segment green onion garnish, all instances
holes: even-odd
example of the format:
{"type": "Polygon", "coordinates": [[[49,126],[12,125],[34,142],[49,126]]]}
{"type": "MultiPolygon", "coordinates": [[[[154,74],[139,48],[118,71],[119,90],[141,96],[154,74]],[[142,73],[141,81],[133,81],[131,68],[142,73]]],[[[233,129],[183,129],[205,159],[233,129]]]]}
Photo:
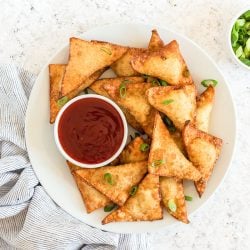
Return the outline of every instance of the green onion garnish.
{"type": "Polygon", "coordinates": [[[163,86],[168,86],[168,83],[166,81],[159,79],[160,85],[163,86]]]}
{"type": "Polygon", "coordinates": [[[176,212],[177,208],[176,204],[174,199],[170,199],[168,202],[168,208],[169,208],[171,212],[176,212]]]}
{"type": "Polygon", "coordinates": [[[149,144],[145,143],[142,143],[140,146],[140,150],[143,152],[145,152],[149,150],[149,144]]]}
{"type": "Polygon", "coordinates": [[[167,105],[168,105],[173,102],[175,101],[172,99],[167,99],[163,101],[162,104],[167,105]]]}
{"type": "Polygon", "coordinates": [[[104,212],[109,212],[113,210],[113,209],[117,207],[117,205],[115,204],[109,204],[104,207],[104,212]]]}
{"type": "Polygon", "coordinates": [[[151,76],[144,74],[141,76],[145,79],[147,79],[151,76]]]}
{"type": "Polygon", "coordinates": [[[211,86],[215,87],[218,83],[219,82],[213,79],[207,79],[205,80],[204,80],[200,83],[205,87],[207,87],[211,85],[211,86]]]}
{"type": "Polygon", "coordinates": [[[153,167],[158,167],[165,163],[163,160],[157,160],[153,161],[154,162],[150,165],[153,167]]]}
{"type": "Polygon", "coordinates": [[[101,47],[100,50],[108,54],[109,55],[113,54],[112,53],[110,49],[109,48],[101,47]]]}
{"type": "Polygon", "coordinates": [[[60,108],[64,106],[69,100],[67,96],[65,96],[61,98],[57,101],[57,104],[60,108]]]}
{"type": "Polygon", "coordinates": [[[111,185],[115,184],[114,183],[112,177],[113,176],[109,173],[105,173],[104,176],[105,181],[111,185]]]}
{"type": "Polygon", "coordinates": [[[123,80],[120,85],[119,88],[120,95],[123,99],[126,95],[126,84],[130,81],[128,80],[123,80]]]}
{"type": "Polygon", "coordinates": [[[160,86],[160,82],[156,79],[153,79],[151,82],[153,86],[160,86]]]}
{"type": "Polygon", "coordinates": [[[135,185],[134,187],[133,185],[130,191],[130,195],[133,196],[135,195],[138,189],[138,186],[135,185]]]}
{"type": "Polygon", "coordinates": [[[188,201],[192,201],[193,198],[190,196],[185,196],[185,200],[188,201]]]}
{"type": "Polygon", "coordinates": [[[170,132],[175,132],[176,130],[176,129],[172,121],[166,116],[164,116],[163,119],[164,122],[170,132]]]}
{"type": "Polygon", "coordinates": [[[231,42],[233,50],[237,58],[241,61],[248,66],[250,66],[250,61],[249,63],[250,57],[250,10],[248,10],[239,17],[234,24],[231,33],[231,42]]]}

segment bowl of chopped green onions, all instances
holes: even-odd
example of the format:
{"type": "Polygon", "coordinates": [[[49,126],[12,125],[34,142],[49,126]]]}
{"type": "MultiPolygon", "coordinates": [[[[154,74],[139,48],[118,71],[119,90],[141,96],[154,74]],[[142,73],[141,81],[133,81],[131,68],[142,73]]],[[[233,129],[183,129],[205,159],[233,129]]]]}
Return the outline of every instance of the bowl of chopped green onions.
{"type": "Polygon", "coordinates": [[[242,11],[234,18],[230,27],[230,32],[229,39],[230,49],[233,55],[237,62],[246,68],[250,69],[250,6],[249,8],[242,11]]]}

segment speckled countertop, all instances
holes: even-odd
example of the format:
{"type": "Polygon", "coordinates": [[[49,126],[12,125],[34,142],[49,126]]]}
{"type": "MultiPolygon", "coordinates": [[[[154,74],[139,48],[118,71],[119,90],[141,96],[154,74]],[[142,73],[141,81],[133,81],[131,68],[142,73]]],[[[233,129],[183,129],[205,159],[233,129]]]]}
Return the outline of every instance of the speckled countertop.
{"type": "Polygon", "coordinates": [[[0,62],[14,62],[38,74],[45,62],[63,45],[67,42],[69,37],[73,35],[79,35],[83,32],[93,27],[116,22],[138,22],[147,23],[169,27],[189,37],[207,51],[217,63],[231,86],[238,113],[238,145],[232,166],[224,182],[213,196],[191,219],[192,223],[185,225],[178,223],[161,232],[155,234],[153,249],[215,249],[250,249],[250,142],[250,71],[237,66],[232,60],[226,48],[226,33],[230,19],[243,7],[247,4],[246,0],[145,0],[134,1],[130,0],[117,1],[107,0],[78,0],[72,1],[66,0],[62,1],[16,0],[8,1],[0,0],[0,62]]]}

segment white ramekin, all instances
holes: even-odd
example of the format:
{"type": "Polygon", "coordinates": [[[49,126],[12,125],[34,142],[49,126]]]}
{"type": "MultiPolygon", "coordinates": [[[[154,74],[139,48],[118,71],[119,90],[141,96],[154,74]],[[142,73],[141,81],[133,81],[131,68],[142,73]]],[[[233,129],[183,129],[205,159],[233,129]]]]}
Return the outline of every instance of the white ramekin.
{"type": "Polygon", "coordinates": [[[80,167],[87,168],[95,168],[107,165],[109,163],[119,156],[126,144],[128,132],[127,122],[125,117],[123,113],[117,104],[116,104],[111,100],[103,96],[98,95],[94,94],[87,94],[85,95],[77,96],[65,104],[59,112],[56,118],[54,128],[54,136],[57,147],[60,152],[64,157],[66,159],[76,165],[80,167]],[[67,108],[77,101],[82,99],[86,99],[87,98],[95,98],[100,99],[108,103],[114,107],[117,111],[121,117],[124,129],[123,139],[121,144],[115,154],[114,154],[108,159],[106,161],[95,164],[88,164],[80,162],[74,159],[69,155],[67,153],[63,148],[60,142],[58,132],[58,126],[62,115],[67,108]]]}
{"type": "Polygon", "coordinates": [[[249,6],[247,7],[246,7],[237,13],[238,14],[234,16],[231,21],[229,26],[228,37],[228,47],[231,54],[235,61],[240,65],[249,70],[250,70],[250,66],[245,65],[245,64],[238,59],[233,50],[231,40],[231,32],[234,25],[237,19],[244,13],[248,10],[250,10],[250,6],[249,6]]]}

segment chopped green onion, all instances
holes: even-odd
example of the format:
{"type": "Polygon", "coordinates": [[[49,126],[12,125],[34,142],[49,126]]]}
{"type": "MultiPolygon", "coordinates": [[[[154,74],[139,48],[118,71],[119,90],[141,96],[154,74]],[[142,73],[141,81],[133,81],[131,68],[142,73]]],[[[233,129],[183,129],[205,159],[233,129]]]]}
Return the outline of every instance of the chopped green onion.
{"type": "Polygon", "coordinates": [[[133,196],[135,195],[138,189],[138,186],[135,185],[134,187],[133,185],[130,191],[130,195],[133,196]]]}
{"type": "Polygon", "coordinates": [[[243,27],[246,22],[246,20],[244,19],[237,19],[237,22],[236,20],[235,24],[238,29],[241,27],[243,27]]]}
{"type": "Polygon", "coordinates": [[[160,85],[163,86],[168,86],[168,83],[166,81],[159,79],[160,85]]]}
{"type": "Polygon", "coordinates": [[[149,150],[149,144],[145,143],[144,143],[140,145],[140,150],[143,152],[145,152],[149,150]]]}
{"type": "Polygon", "coordinates": [[[190,196],[185,196],[185,200],[188,201],[192,201],[194,199],[190,196]]]}
{"type": "Polygon", "coordinates": [[[167,105],[168,105],[173,102],[175,101],[172,99],[167,99],[163,101],[162,104],[167,105]]]}
{"type": "Polygon", "coordinates": [[[109,173],[105,173],[104,176],[105,181],[111,185],[114,185],[113,178],[112,180],[112,175],[109,173]]]}
{"type": "Polygon", "coordinates": [[[147,79],[151,76],[144,74],[141,76],[145,79],[147,79]]]}
{"type": "Polygon", "coordinates": [[[104,207],[104,212],[109,212],[113,210],[113,209],[117,207],[117,205],[115,204],[109,204],[104,207]]]}
{"type": "Polygon", "coordinates": [[[60,108],[64,106],[69,100],[70,99],[66,96],[65,96],[61,98],[57,101],[57,104],[60,108]]]}
{"type": "Polygon", "coordinates": [[[170,132],[175,132],[176,130],[176,129],[172,121],[166,116],[164,116],[163,119],[164,122],[170,132]]]}
{"type": "Polygon", "coordinates": [[[109,48],[101,47],[100,50],[108,54],[108,55],[112,55],[112,53],[110,49],[109,48]]]}
{"type": "Polygon", "coordinates": [[[239,46],[237,50],[236,49],[235,53],[238,58],[242,55],[243,51],[243,50],[242,46],[239,46]]]}
{"type": "Polygon", "coordinates": [[[244,17],[245,17],[247,21],[250,21],[250,10],[249,10],[244,13],[244,17]]]}
{"type": "Polygon", "coordinates": [[[163,160],[157,160],[153,161],[154,162],[150,165],[153,167],[158,167],[165,163],[163,160]]]}
{"type": "Polygon", "coordinates": [[[176,204],[174,199],[169,199],[168,204],[168,208],[169,208],[171,212],[176,212],[177,208],[176,204]]]}
{"type": "Polygon", "coordinates": [[[120,85],[119,89],[120,95],[123,99],[126,95],[126,82],[123,81],[120,85]]]}
{"type": "Polygon", "coordinates": [[[248,66],[250,66],[250,60],[245,58],[240,58],[241,61],[248,66]]]}
{"type": "Polygon", "coordinates": [[[152,86],[160,86],[160,82],[156,79],[154,79],[150,82],[154,85],[152,86]]]}
{"type": "Polygon", "coordinates": [[[219,82],[213,79],[207,79],[205,80],[204,80],[200,83],[205,87],[207,87],[211,85],[211,86],[215,87],[218,83],[219,82]]]}

